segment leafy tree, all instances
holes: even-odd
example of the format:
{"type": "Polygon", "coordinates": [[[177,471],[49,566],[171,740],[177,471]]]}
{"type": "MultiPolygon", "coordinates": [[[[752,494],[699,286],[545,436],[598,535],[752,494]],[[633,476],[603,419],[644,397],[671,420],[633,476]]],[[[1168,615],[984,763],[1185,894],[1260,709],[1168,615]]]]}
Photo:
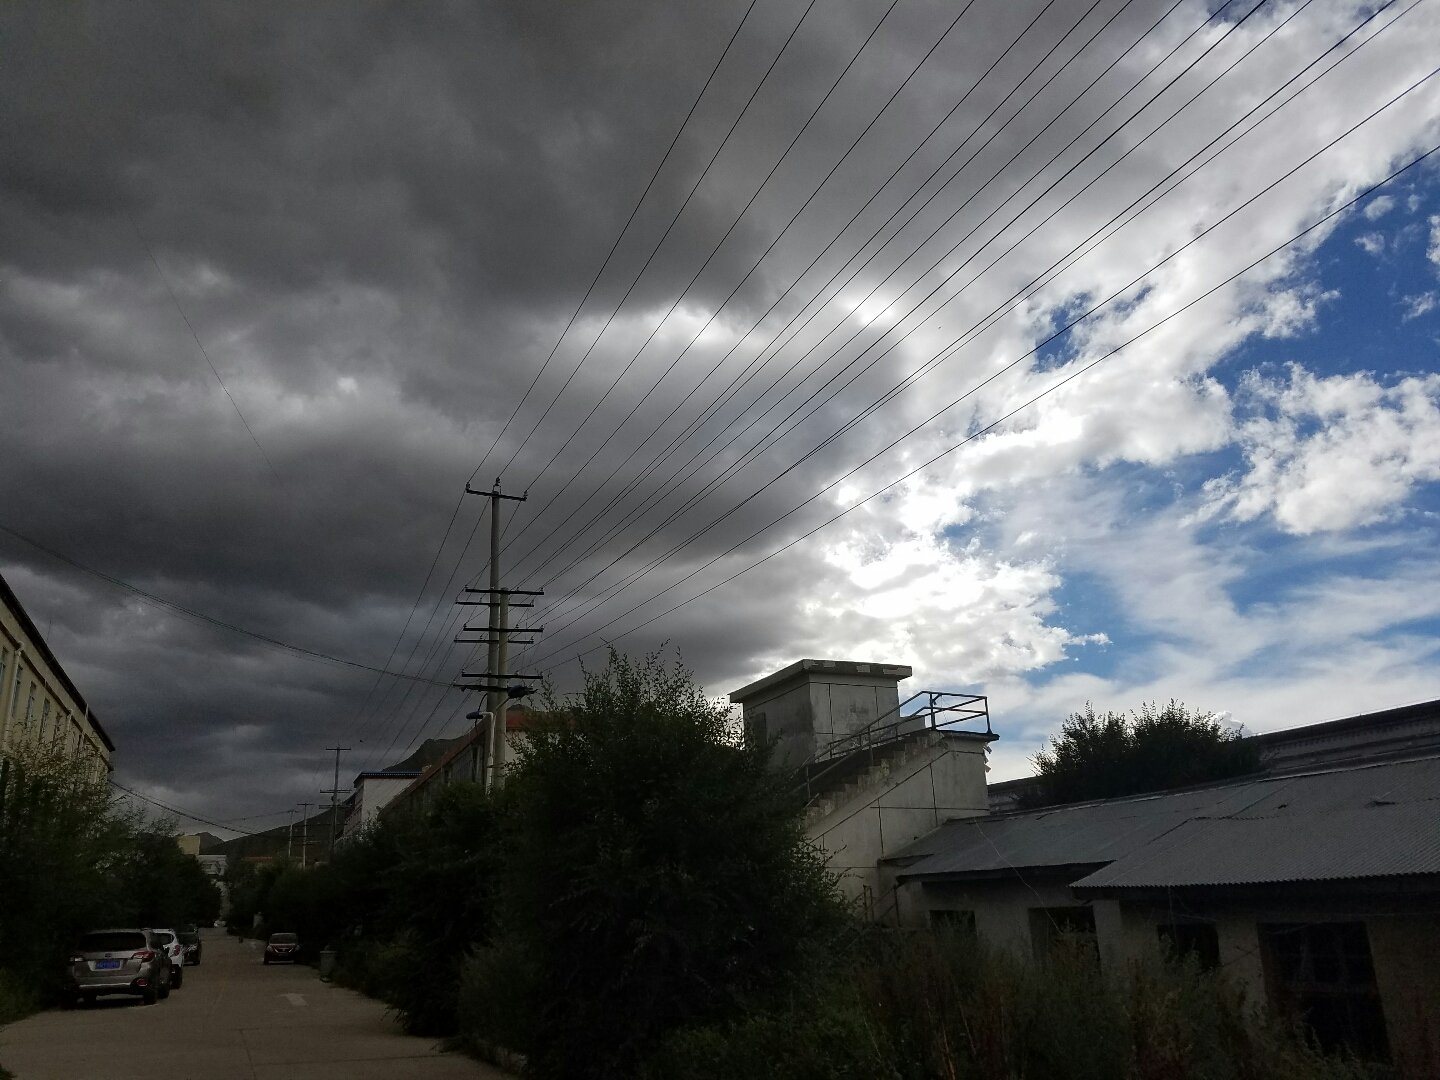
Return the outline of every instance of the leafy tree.
{"type": "Polygon", "coordinates": [[[152,926],[177,926],[189,923],[212,923],[219,913],[222,899],[219,889],[207,876],[197,860],[181,851],[172,833],[162,830],[137,832],[131,839],[125,856],[117,868],[119,895],[113,921],[125,925],[152,926]]]}
{"type": "Polygon", "coordinates": [[[139,817],[114,801],[103,773],[96,771],[93,762],[30,742],[13,743],[0,763],[0,927],[0,983],[8,970],[10,981],[48,992],[57,988],[63,957],[79,933],[96,923],[108,921],[122,902],[116,875],[129,856],[139,817]]]}
{"type": "Polygon", "coordinates": [[[681,665],[666,668],[655,655],[635,663],[613,652],[604,670],[586,673],[583,694],[564,703],[548,695],[545,721],[530,735],[502,792],[506,833],[502,947],[524,957],[533,984],[510,992],[527,994],[532,1023],[528,1071],[539,1077],[628,1077],[666,1033],[684,1024],[736,1014],[746,1001],[783,983],[800,965],[808,945],[844,920],[844,910],[820,858],[803,839],[799,819],[781,776],[768,768],[768,748],[746,745],[731,726],[727,707],[705,699],[681,665]]]}
{"type": "Polygon", "coordinates": [[[1036,792],[1024,802],[1032,807],[1157,791],[1248,774],[1259,768],[1258,751],[1235,730],[1222,725],[1213,713],[1190,712],[1184,704],[1173,700],[1163,707],[1148,702],[1128,715],[1112,712],[1097,715],[1092,704],[1066,718],[1058,735],[1051,738],[1050,745],[1033,757],[1039,781],[1036,792]]]}

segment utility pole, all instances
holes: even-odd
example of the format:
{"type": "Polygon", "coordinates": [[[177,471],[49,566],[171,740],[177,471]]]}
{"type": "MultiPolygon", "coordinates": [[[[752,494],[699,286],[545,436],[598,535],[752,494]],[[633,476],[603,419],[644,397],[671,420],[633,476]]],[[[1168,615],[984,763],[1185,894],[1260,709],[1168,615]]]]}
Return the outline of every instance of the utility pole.
{"type": "Polygon", "coordinates": [[[329,847],[329,860],[333,862],[337,833],[337,797],[340,792],[339,783],[340,755],[344,752],[348,752],[351,748],[337,746],[325,748],[335,753],[334,777],[331,789],[321,793],[327,793],[331,796],[330,805],[331,813],[329,847]]]}
{"type": "MultiPolygon", "coordinates": [[[[483,681],[455,683],[458,688],[485,692],[490,720],[487,751],[491,789],[499,785],[506,756],[506,707],[509,701],[532,692],[532,688],[521,683],[513,685],[517,680],[538,680],[540,676],[507,673],[510,636],[509,616],[511,607],[534,607],[534,597],[543,595],[543,591],[506,589],[501,586],[499,506],[502,501],[524,502],[527,496],[503,494],[498,477],[490,491],[465,486],[467,494],[482,495],[490,500],[491,531],[489,588],[464,588],[466,596],[483,595],[486,599],[460,599],[460,605],[489,607],[488,625],[481,627],[463,626],[464,633],[484,633],[484,638],[455,637],[456,642],[487,645],[487,667],[483,673],[462,672],[462,678],[483,681]]],[[[477,711],[467,717],[479,720],[481,714],[477,711]]],[[[532,628],[525,632],[541,632],[544,628],[532,628]]]]}
{"type": "Polygon", "coordinates": [[[293,816],[297,811],[294,807],[287,811],[288,818],[287,819],[287,861],[293,860],[293,816]]]}
{"type": "Polygon", "coordinates": [[[308,856],[308,808],[319,804],[304,802],[299,804],[302,817],[302,869],[307,868],[308,856]]]}

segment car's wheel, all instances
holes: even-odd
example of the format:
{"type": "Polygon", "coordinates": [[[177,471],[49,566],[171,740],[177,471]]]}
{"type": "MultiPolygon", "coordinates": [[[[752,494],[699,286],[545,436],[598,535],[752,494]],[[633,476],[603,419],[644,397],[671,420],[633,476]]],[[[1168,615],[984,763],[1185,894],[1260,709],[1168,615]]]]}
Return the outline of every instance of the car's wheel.
{"type": "Polygon", "coordinates": [[[264,957],[261,962],[265,965],[269,965],[271,961],[269,957],[264,957]]]}
{"type": "Polygon", "coordinates": [[[162,1000],[166,999],[170,994],[174,986],[165,986],[157,991],[158,998],[162,1000]]]}
{"type": "Polygon", "coordinates": [[[183,982],[183,968],[177,967],[172,970],[172,989],[181,989],[183,982]]]}
{"type": "Polygon", "coordinates": [[[156,1004],[158,997],[156,989],[152,986],[147,986],[142,993],[142,1003],[147,1006],[156,1004]]]}
{"type": "Polygon", "coordinates": [[[90,1008],[94,1006],[96,1001],[96,996],[93,994],[81,994],[79,998],[79,1003],[81,1007],[90,1008]]]}

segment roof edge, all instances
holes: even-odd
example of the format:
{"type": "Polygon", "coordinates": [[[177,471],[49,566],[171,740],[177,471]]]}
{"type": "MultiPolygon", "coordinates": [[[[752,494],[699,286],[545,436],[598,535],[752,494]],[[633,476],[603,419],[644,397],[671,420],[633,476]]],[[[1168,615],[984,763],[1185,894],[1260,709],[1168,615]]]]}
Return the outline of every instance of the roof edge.
{"type": "Polygon", "coordinates": [[[839,660],[801,659],[779,670],[752,682],[730,693],[729,697],[730,703],[740,703],[758,693],[814,672],[874,678],[878,680],[898,682],[913,675],[913,669],[908,665],[839,660]]]}

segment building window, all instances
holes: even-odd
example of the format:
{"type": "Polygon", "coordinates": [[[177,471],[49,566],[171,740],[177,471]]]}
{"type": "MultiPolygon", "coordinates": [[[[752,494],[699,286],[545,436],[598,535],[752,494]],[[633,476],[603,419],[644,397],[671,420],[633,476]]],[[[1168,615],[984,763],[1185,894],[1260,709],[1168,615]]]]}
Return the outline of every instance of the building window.
{"type": "Polygon", "coordinates": [[[934,930],[954,935],[958,937],[976,938],[976,919],[974,910],[931,909],[928,914],[930,927],[934,930]]]}
{"type": "Polygon", "coordinates": [[[1295,924],[1263,924],[1259,927],[1264,967],[1271,1003],[1281,1014],[1302,1024],[1324,1050],[1349,1052],[1369,1061],[1388,1059],[1388,1042],[1365,924],[1357,922],[1295,924]]]}
{"type": "Polygon", "coordinates": [[[49,723],[51,709],[51,701],[47,698],[42,701],[42,706],[40,726],[40,735],[43,740],[49,723]]]}
{"type": "Polygon", "coordinates": [[[747,740],[754,746],[765,746],[768,739],[766,716],[765,712],[756,712],[745,718],[747,740]]]}
{"type": "MultiPolygon", "coordinates": [[[[10,653],[8,649],[0,649],[0,692],[3,692],[3,688],[6,684],[6,678],[9,668],[10,653]]],[[[3,715],[0,715],[0,722],[4,719],[3,715]]],[[[0,704],[3,704],[3,699],[0,699],[0,704]]]]}
{"type": "Polygon", "coordinates": [[[1184,922],[1186,923],[1163,924],[1157,927],[1160,942],[1167,958],[1178,961],[1195,962],[1202,971],[1213,971],[1219,968],[1219,949],[1217,928],[1214,924],[1201,922],[1184,922]]]}
{"type": "Polygon", "coordinates": [[[27,703],[25,717],[25,721],[28,726],[33,721],[35,708],[35,685],[33,680],[30,685],[27,697],[27,703]]]}
{"type": "Polygon", "coordinates": [[[1029,910],[1032,938],[1036,959],[1045,961],[1064,953],[1089,957],[1098,962],[1099,956],[1093,908],[1086,906],[1034,908],[1029,910]]]}

